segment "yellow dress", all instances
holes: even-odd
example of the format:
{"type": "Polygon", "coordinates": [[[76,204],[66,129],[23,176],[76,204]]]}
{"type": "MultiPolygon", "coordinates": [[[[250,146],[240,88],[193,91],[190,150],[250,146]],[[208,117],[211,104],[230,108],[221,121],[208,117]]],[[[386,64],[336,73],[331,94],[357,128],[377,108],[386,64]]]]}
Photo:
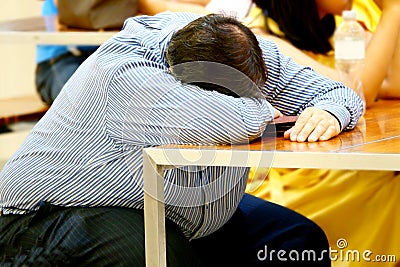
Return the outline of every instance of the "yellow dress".
{"type": "MultiPolygon", "coordinates": [[[[248,182],[247,192],[262,198],[288,207],[302,214],[316,222],[327,234],[332,251],[332,267],[352,267],[369,266],[373,267],[400,266],[400,172],[387,171],[321,170],[317,169],[253,169],[248,182]],[[387,262],[378,262],[379,258],[387,262]],[[256,189],[252,189],[255,185],[259,185],[256,189]],[[393,262],[396,257],[397,263],[393,262]]],[[[373,31],[379,20],[380,12],[372,0],[355,0],[353,6],[357,11],[359,19],[363,20],[367,28],[373,31]]]]}

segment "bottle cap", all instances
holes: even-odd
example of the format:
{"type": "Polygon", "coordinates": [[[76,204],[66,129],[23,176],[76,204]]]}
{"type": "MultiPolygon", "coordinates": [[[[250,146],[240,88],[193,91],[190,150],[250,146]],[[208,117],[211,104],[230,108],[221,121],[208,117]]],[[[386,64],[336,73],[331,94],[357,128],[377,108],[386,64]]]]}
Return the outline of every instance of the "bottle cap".
{"type": "Polygon", "coordinates": [[[348,20],[351,19],[356,19],[357,17],[357,15],[356,11],[352,10],[344,10],[342,13],[343,20],[344,19],[348,20]]]}

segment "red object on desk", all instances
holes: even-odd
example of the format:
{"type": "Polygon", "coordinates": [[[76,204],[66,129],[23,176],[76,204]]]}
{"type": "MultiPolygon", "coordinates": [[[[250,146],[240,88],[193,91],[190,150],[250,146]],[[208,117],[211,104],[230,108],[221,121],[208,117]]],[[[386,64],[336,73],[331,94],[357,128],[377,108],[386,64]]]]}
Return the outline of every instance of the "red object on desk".
{"type": "Polygon", "coordinates": [[[283,116],[279,117],[273,120],[272,124],[278,125],[279,124],[289,124],[294,125],[298,118],[298,116],[283,116]]]}
{"type": "Polygon", "coordinates": [[[298,116],[282,116],[275,119],[270,123],[268,124],[263,136],[269,136],[274,135],[279,136],[283,136],[284,132],[291,128],[294,125],[298,118],[298,116]]]}

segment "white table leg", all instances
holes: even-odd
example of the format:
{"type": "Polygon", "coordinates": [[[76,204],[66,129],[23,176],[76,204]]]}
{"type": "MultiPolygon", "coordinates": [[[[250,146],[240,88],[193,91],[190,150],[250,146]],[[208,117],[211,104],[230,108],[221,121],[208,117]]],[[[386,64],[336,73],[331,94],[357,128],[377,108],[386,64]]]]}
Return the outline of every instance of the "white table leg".
{"type": "Polygon", "coordinates": [[[161,166],[157,166],[149,157],[144,150],[143,155],[144,181],[144,211],[145,233],[145,245],[146,267],[166,267],[166,247],[165,224],[164,192],[164,183],[163,174],[164,170],[161,166]]]}

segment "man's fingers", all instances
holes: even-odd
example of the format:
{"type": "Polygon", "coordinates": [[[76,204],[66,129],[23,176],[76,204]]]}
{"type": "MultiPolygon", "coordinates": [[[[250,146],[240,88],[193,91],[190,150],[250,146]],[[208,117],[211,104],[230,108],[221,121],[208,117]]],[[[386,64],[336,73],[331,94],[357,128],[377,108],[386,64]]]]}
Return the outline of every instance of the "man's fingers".
{"type": "Polygon", "coordinates": [[[319,109],[313,108],[308,108],[300,115],[295,125],[290,129],[284,133],[284,138],[296,142],[303,142],[307,141],[312,142],[329,140],[331,138],[339,134],[340,132],[340,126],[338,121],[332,115],[325,111],[319,109]]]}
{"type": "Polygon", "coordinates": [[[330,127],[330,123],[329,122],[325,120],[321,120],[317,126],[308,137],[308,141],[311,142],[315,142],[319,140],[321,136],[323,136],[327,131],[330,127]]]}
{"type": "Polygon", "coordinates": [[[325,141],[328,140],[337,135],[338,135],[337,131],[334,126],[331,125],[325,132],[324,134],[319,137],[320,142],[321,141],[325,141]]]}
{"type": "Polygon", "coordinates": [[[322,130],[317,128],[321,122],[320,118],[316,117],[310,117],[306,124],[298,134],[297,138],[295,139],[299,142],[303,142],[307,140],[311,133],[312,133],[318,129],[319,132],[320,131],[322,130]]]}
{"type": "Polygon", "coordinates": [[[298,141],[298,137],[305,127],[308,125],[310,118],[312,118],[313,114],[313,110],[311,108],[305,110],[301,113],[294,126],[291,128],[290,137],[289,137],[291,141],[298,141]]]}

